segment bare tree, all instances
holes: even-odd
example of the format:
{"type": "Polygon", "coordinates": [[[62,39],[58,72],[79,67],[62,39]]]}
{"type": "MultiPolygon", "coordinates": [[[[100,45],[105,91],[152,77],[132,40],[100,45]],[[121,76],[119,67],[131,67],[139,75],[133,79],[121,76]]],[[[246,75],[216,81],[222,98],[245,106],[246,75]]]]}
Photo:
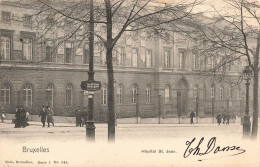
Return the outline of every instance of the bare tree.
{"type": "Polygon", "coordinates": [[[108,141],[115,141],[115,121],[114,82],[113,59],[113,51],[120,38],[125,35],[125,32],[130,32],[130,35],[133,34],[143,33],[148,36],[168,38],[173,33],[169,26],[173,27],[192,15],[192,9],[200,2],[196,1],[192,2],[181,1],[177,3],[168,2],[162,3],[158,1],[154,0],[143,1],[139,0],[114,0],[94,1],[94,18],[95,32],[90,32],[86,25],[90,24],[90,6],[88,1],[78,0],[72,2],[70,1],[46,1],[38,0],[34,5],[35,10],[34,19],[39,27],[40,34],[39,39],[44,40],[52,39],[54,42],[56,50],[64,42],[72,40],[76,42],[76,47],[81,47],[88,39],[88,34],[92,33],[95,35],[97,43],[102,44],[106,51],[106,59],[108,82],[108,141]]]}
{"type": "MultiPolygon", "coordinates": [[[[212,61],[210,71],[206,67],[204,71],[216,74],[221,80],[225,76],[230,76],[228,75],[222,75],[227,73],[227,66],[231,63],[241,66],[243,61],[247,62],[253,73],[253,113],[252,134],[252,138],[256,138],[258,129],[258,86],[259,64],[260,31],[259,27],[260,23],[259,13],[260,5],[258,1],[238,0],[227,0],[225,2],[229,12],[220,10],[213,7],[214,11],[213,10],[214,15],[207,17],[199,15],[195,18],[193,18],[185,25],[191,25],[184,30],[179,28],[180,32],[184,34],[194,41],[194,45],[190,49],[197,54],[201,55],[204,61],[210,60],[212,61]]],[[[241,77],[239,77],[239,78],[241,82],[241,77]]]]}

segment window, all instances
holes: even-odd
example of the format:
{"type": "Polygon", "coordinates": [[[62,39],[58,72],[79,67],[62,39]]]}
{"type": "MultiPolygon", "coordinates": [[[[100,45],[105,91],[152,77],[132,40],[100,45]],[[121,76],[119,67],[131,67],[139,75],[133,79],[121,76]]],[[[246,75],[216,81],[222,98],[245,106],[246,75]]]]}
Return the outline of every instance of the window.
{"type": "Polygon", "coordinates": [[[1,88],[1,103],[6,104],[10,104],[10,85],[8,84],[3,84],[1,88]]]}
{"type": "Polygon", "coordinates": [[[28,107],[32,107],[32,86],[30,84],[26,84],[27,85],[24,85],[22,92],[24,93],[22,93],[23,95],[23,104],[28,107]]]}
{"type": "Polygon", "coordinates": [[[1,59],[8,60],[10,59],[11,47],[11,38],[8,36],[1,36],[1,53],[0,51],[1,55],[1,59]]]}
{"type": "Polygon", "coordinates": [[[46,61],[49,62],[54,62],[53,49],[53,47],[51,46],[46,46],[46,61]]]}
{"type": "Polygon", "coordinates": [[[124,63],[124,56],[123,58],[124,54],[124,49],[125,48],[122,47],[118,48],[118,50],[116,56],[117,54],[117,65],[122,66],[124,65],[123,61],[124,63]]]}
{"type": "Polygon", "coordinates": [[[32,59],[32,51],[33,53],[32,44],[32,39],[28,38],[23,38],[23,58],[26,60],[31,61],[32,59]]]}
{"type": "Polygon", "coordinates": [[[136,84],[134,87],[133,85],[132,92],[132,103],[135,104],[136,104],[137,100],[137,97],[138,89],[136,84]]]}
{"type": "Polygon", "coordinates": [[[193,96],[195,100],[197,96],[198,97],[199,94],[198,89],[198,85],[196,84],[194,88],[193,95],[193,96]]]}
{"type": "Polygon", "coordinates": [[[220,88],[220,100],[223,100],[223,95],[224,91],[223,93],[223,88],[220,88]]]}
{"type": "Polygon", "coordinates": [[[5,23],[10,24],[11,22],[11,13],[10,12],[6,12],[2,11],[1,15],[1,19],[2,23],[5,23]]]}
{"type": "Polygon", "coordinates": [[[24,15],[23,20],[23,26],[26,27],[30,27],[31,29],[32,25],[32,17],[29,15],[24,15]]]}
{"type": "Polygon", "coordinates": [[[149,85],[147,85],[146,90],[146,103],[149,104],[151,103],[151,86],[149,85]]]}
{"type": "Polygon", "coordinates": [[[169,103],[170,99],[169,100],[170,96],[170,87],[167,85],[165,88],[165,103],[169,103]]]}
{"type": "Polygon", "coordinates": [[[214,87],[211,87],[211,98],[214,98],[215,96],[215,91],[214,87]]]}
{"type": "Polygon", "coordinates": [[[170,68],[170,51],[165,51],[164,54],[164,67],[166,68],[170,68]]]}
{"type": "Polygon", "coordinates": [[[193,69],[196,69],[194,70],[199,69],[199,56],[195,54],[193,54],[193,69]]]}
{"type": "Polygon", "coordinates": [[[137,50],[138,49],[134,48],[132,50],[132,65],[133,67],[137,67],[138,65],[138,55],[137,50]]]}
{"type": "Polygon", "coordinates": [[[209,64],[211,64],[211,68],[212,70],[215,69],[215,61],[214,57],[211,57],[210,59],[211,63],[209,64]]]}
{"type": "Polygon", "coordinates": [[[65,63],[72,63],[72,43],[66,43],[65,46],[65,63]]]}
{"type": "Polygon", "coordinates": [[[179,58],[180,62],[178,63],[180,63],[180,67],[181,69],[185,69],[186,67],[185,68],[186,60],[186,55],[185,50],[181,50],[183,49],[179,50],[179,58]]]}
{"type": "Polygon", "coordinates": [[[66,87],[66,100],[65,98],[66,102],[65,100],[66,106],[71,106],[72,104],[72,87],[73,89],[72,84],[68,84],[66,87]]]}
{"type": "Polygon", "coordinates": [[[107,86],[105,85],[103,85],[101,90],[102,96],[102,104],[106,105],[107,103],[107,86]]]}
{"type": "Polygon", "coordinates": [[[145,57],[146,61],[146,67],[151,67],[152,65],[152,51],[150,50],[146,50],[146,59],[145,57]]]}
{"type": "Polygon", "coordinates": [[[233,90],[230,86],[228,93],[229,92],[228,98],[231,100],[232,100],[232,94],[233,90]]]}
{"type": "Polygon", "coordinates": [[[46,97],[47,105],[51,107],[53,107],[53,85],[52,84],[48,84],[46,87],[46,97]]]}
{"type": "Polygon", "coordinates": [[[118,104],[122,104],[122,98],[123,90],[123,86],[121,85],[120,84],[117,88],[117,100],[118,104]]]}

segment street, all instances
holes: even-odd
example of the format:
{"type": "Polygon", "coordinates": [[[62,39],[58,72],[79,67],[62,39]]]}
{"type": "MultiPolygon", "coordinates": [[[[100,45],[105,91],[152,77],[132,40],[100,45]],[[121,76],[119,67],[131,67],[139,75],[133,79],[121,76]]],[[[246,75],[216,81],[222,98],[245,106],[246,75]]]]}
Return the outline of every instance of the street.
{"type": "MultiPolygon", "coordinates": [[[[88,164],[87,166],[109,166],[136,166],[140,165],[147,166],[185,166],[191,163],[195,166],[200,166],[200,164],[214,166],[224,163],[231,166],[235,165],[259,167],[255,164],[259,164],[259,140],[254,142],[249,140],[242,140],[242,127],[239,123],[227,125],[205,124],[119,124],[116,129],[116,142],[112,144],[107,143],[107,124],[96,124],[96,143],[88,143],[85,136],[86,132],[85,127],[77,127],[73,124],[66,123],[57,123],[53,126],[43,128],[40,122],[29,122],[30,126],[23,128],[13,128],[15,125],[6,119],[5,123],[0,123],[0,143],[1,149],[0,164],[9,165],[4,162],[7,160],[16,161],[13,156],[15,154],[22,160],[30,160],[32,164],[50,163],[50,166],[80,166],[83,164],[88,164]],[[198,142],[204,137],[205,139],[201,146],[201,150],[205,150],[205,148],[210,139],[216,137],[216,146],[224,147],[236,145],[246,150],[243,154],[235,156],[230,156],[230,151],[217,154],[200,156],[189,156],[184,159],[184,153],[187,148],[186,142],[196,138],[193,147],[197,146],[198,142]],[[48,149],[48,153],[37,152],[35,153],[30,152],[33,148],[48,149]],[[250,157],[250,162],[244,159],[250,157]]],[[[30,165],[28,161],[26,166],[30,165]]]]}

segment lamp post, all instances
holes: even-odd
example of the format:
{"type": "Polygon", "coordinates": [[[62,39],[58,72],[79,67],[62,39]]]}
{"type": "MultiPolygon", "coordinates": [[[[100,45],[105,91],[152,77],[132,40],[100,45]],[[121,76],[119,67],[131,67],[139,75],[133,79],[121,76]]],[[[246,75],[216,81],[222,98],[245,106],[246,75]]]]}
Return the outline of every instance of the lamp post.
{"type": "Polygon", "coordinates": [[[249,88],[252,72],[249,67],[250,66],[246,66],[244,70],[243,69],[244,78],[246,82],[246,99],[245,114],[243,122],[243,135],[244,137],[248,137],[250,135],[251,127],[249,112],[249,88]]]}

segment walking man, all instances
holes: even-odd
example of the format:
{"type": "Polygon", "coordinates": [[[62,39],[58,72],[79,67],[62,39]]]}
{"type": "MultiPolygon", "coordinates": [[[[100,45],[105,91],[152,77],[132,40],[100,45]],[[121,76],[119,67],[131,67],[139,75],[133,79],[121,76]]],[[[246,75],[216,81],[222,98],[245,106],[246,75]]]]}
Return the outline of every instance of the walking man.
{"type": "Polygon", "coordinates": [[[194,111],[191,111],[190,116],[190,123],[193,124],[194,124],[193,119],[195,116],[195,115],[194,111]]]}
{"type": "Polygon", "coordinates": [[[51,122],[54,127],[54,121],[53,117],[54,113],[52,109],[51,108],[47,106],[46,108],[47,114],[47,119],[48,127],[50,127],[50,124],[51,122]]]}
{"type": "Polygon", "coordinates": [[[229,121],[231,117],[229,113],[227,113],[226,116],[226,124],[229,124],[229,121]]]}
{"type": "Polygon", "coordinates": [[[81,111],[80,106],[77,106],[77,109],[75,111],[76,122],[76,126],[80,126],[81,128],[81,111]]]}
{"type": "Polygon", "coordinates": [[[45,127],[45,123],[47,114],[47,112],[45,108],[45,106],[42,106],[41,112],[40,112],[39,116],[41,117],[42,127],[45,127]]]}
{"type": "Polygon", "coordinates": [[[218,125],[222,124],[221,123],[222,116],[219,112],[216,117],[218,125]]]}

